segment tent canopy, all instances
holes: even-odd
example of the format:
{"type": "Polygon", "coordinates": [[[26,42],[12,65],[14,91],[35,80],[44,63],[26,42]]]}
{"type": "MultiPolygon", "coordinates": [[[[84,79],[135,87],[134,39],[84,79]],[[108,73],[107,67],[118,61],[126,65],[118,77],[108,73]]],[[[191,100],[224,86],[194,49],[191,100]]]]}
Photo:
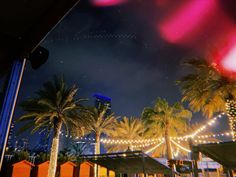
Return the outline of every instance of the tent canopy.
{"type": "Polygon", "coordinates": [[[231,168],[236,168],[236,142],[223,142],[225,143],[213,144],[203,144],[196,146],[193,147],[193,150],[199,152],[200,152],[226,167],[231,168]]]}
{"type": "Polygon", "coordinates": [[[92,162],[107,168],[107,169],[115,171],[117,173],[147,173],[151,174],[158,173],[171,174],[172,170],[155,159],[140,151],[135,151],[131,152],[127,152],[113,153],[108,154],[90,155],[85,155],[81,157],[84,160],[92,162]]]}

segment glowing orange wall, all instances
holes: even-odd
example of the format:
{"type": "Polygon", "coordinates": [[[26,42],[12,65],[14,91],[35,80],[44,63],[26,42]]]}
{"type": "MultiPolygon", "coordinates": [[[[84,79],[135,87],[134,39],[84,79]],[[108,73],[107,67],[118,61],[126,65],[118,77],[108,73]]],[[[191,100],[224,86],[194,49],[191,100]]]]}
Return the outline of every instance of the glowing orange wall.
{"type": "Polygon", "coordinates": [[[113,171],[109,171],[109,177],[115,177],[115,172],[113,171]]]}
{"type": "MultiPolygon", "coordinates": [[[[102,167],[100,165],[99,176],[100,177],[107,177],[108,174],[107,169],[108,168],[102,167]]],[[[115,177],[115,172],[110,170],[109,171],[109,177],[115,177]]]]}
{"type": "MultiPolygon", "coordinates": [[[[93,177],[94,170],[93,165],[94,164],[87,162],[85,162],[81,164],[80,167],[80,177],[93,177]]],[[[99,169],[99,173],[98,177],[107,177],[107,169],[105,167],[101,167],[100,165],[99,169]]],[[[109,177],[115,177],[115,172],[110,170],[109,173],[109,177]]]]}
{"type": "Polygon", "coordinates": [[[74,174],[76,166],[74,163],[70,162],[67,162],[63,164],[60,166],[60,177],[74,177],[74,174]]]}
{"type": "Polygon", "coordinates": [[[85,163],[80,164],[80,174],[79,172],[80,176],[81,177],[89,177],[93,176],[93,165],[87,162],[83,162],[85,163]]]}
{"type": "Polygon", "coordinates": [[[49,164],[49,161],[47,161],[38,165],[37,173],[37,177],[47,177],[49,164]]]}
{"type": "Polygon", "coordinates": [[[30,177],[31,169],[33,166],[29,161],[28,163],[25,159],[24,161],[21,161],[17,163],[13,164],[12,175],[12,177],[30,177]]]}
{"type": "Polygon", "coordinates": [[[107,169],[103,167],[100,166],[99,173],[99,177],[107,177],[107,169]]]}

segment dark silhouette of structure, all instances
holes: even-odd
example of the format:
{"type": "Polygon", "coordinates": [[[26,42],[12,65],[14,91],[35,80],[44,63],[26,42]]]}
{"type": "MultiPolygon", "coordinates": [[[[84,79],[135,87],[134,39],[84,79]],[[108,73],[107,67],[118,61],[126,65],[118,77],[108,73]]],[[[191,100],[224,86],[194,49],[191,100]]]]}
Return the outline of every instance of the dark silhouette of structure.
{"type": "Polygon", "coordinates": [[[31,1],[20,0],[12,2],[6,1],[0,1],[0,21],[2,27],[0,31],[0,73],[6,74],[10,70],[9,79],[7,79],[6,89],[2,97],[2,104],[0,112],[0,172],[2,165],[5,149],[7,145],[7,138],[9,134],[10,127],[19,90],[24,70],[26,59],[29,59],[33,68],[37,69],[42,64],[46,61],[48,54],[47,50],[39,46],[40,43],[44,38],[79,1],[79,0],[54,1],[42,0],[37,0],[32,3],[31,1]]]}

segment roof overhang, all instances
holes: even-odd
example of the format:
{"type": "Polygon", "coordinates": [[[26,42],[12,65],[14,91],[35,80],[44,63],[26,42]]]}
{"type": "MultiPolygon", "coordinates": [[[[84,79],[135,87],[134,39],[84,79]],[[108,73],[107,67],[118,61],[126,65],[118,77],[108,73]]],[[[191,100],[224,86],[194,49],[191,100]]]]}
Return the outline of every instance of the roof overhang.
{"type": "Polygon", "coordinates": [[[85,155],[81,157],[82,159],[102,166],[117,173],[146,173],[153,174],[158,173],[171,174],[172,170],[155,159],[140,151],[134,151],[130,152],[110,153],[109,154],[89,155],[85,155]]]}
{"type": "Polygon", "coordinates": [[[236,142],[223,142],[225,143],[213,144],[203,144],[196,146],[193,147],[194,152],[200,152],[205,155],[209,157],[215,161],[221,164],[226,167],[231,168],[236,168],[236,142]]]}

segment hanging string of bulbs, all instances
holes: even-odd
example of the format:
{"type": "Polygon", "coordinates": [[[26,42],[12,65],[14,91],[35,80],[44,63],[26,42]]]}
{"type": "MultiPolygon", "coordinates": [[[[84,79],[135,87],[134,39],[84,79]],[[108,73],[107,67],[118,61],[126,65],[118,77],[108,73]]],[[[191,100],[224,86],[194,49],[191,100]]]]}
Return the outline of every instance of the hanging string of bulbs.
{"type": "MultiPolygon", "coordinates": [[[[229,136],[233,136],[233,132],[228,132],[215,134],[201,135],[197,135],[199,134],[215,123],[217,119],[220,119],[226,113],[222,113],[210,120],[205,124],[197,129],[196,131],[191,134],[183,136],[175,137],[171,137],[171,140],[177,140],[178,142],[183,141],[188,141],[189,137],[193,139],[195,143],[218,143],[221,141],[208,141],[205,139],[211,138],[229,136]]],[[[101,138],[100,141],[101,143],[106,144],[118,145],[119,144],[133,144],[133,147],[139,148],[142,147],[147,147],[164,141],[164,138],[159,138],[139,139],[135,139],[131,140],[121,139],[105,138],[101,138]]],[[[68,138],[72,138],[80,142],[94,143],[95,139],[96,138],[80,137],[75,137],[67,135],[66,133],[60,132],[60,135],[68,138]]]]}
{"type": "Polygon", "coordinates": [[[236,138],[236,101],[231,100],[227,100],[226,102],[226,106],[227,114],[229,118],[229,125],[231,129],[232,133],[232,137],[234,141],[236,138]]]}

